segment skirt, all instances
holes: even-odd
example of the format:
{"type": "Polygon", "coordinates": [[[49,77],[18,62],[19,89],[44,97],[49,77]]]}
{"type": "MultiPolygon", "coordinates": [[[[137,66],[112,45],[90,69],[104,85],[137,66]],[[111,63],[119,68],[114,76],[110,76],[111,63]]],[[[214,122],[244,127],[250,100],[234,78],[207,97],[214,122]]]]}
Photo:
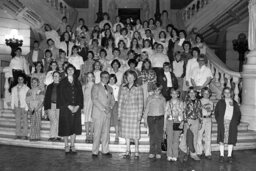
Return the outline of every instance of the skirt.
{"type": "Polygon", "coordinates": [[[231,120],[224,120],[224,144],[228,144],[229,133],[230,121],[231,120]]]}

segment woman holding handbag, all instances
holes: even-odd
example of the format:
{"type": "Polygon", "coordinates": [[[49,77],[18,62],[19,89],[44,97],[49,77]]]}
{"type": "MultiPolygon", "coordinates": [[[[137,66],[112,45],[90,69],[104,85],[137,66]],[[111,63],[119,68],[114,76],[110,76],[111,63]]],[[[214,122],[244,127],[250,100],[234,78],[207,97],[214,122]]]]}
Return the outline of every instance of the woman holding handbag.
{"type": "Polygon", "coordinates": [[[184,106],[183,102],[179,99],[180,93],[179,91],[173,88],[171,90],[171,94],[170,94],[172,98],[167,102],[165,110],[164,131],[166,132],[167,136],[167,160],[170,161],[177,161],[178,155],[179,138],[182,130],[183,128],[183,122],[182,124],[183,118],[184,106]]]}

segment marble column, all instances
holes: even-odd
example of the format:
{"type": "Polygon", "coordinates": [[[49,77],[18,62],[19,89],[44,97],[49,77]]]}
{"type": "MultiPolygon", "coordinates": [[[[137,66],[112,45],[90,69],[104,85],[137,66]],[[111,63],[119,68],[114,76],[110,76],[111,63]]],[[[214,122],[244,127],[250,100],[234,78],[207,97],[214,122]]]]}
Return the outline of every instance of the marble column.
{"type": "Polygon", "coordinates": [[[248,8],[249,8],[249,24],[248,39],[248,43],[250,51],[248,55],[247,56],[247,61],[245,65],[243,65],[242,80],[243,80],[242,85],[243,89],[242,90],[242,103],[241,107],[242,115],[242,122],[246,122],[249,123],[249,129],[254,130],[256,130],[256,0],[250,0],[248,8]]]}

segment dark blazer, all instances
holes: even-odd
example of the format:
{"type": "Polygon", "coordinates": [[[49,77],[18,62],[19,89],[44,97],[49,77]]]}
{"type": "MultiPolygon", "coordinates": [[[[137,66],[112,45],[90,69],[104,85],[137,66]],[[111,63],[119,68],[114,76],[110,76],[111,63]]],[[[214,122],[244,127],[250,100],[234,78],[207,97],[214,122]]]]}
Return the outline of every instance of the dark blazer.
{"type": "MultiPolygon", "coordinates": [[[[157,82],[163,86],[162,91],[162,95],[167,99],[165,100],[169,100],[171,99],[170,92],[170,88],[167,87],[167,79],[165,75],[163,70],[162,70],[157,77],[157,82]]],[[[172,72],[170,72],[172,81],[173,88],[177,89],[178,87],[178,81],[174,73],[172,72]]]]}
{"type": "MultiPolygon", "coordinates": [[[[33,66],[32,58],[33,52],[35,50],[31,50],[26,56],[26,58],[30,66],[33,66]]],[[[44,57],[44,53],[43,50],[39,49],[38,52],[38,61],[41,61],[42,62],[44,57]]]]}
{"type": "Polygon", "coordinates": [[[78,52],[79,55],[83,57],[83,61],[86,61],[88,58],[88,47],[85,47],[81,48],[80,52],[78,52]]]}
{"type": "MultiPolygon", "coordinates": [[[[52,109],[51,108],[51,100],[52,92],[54,85],[53,87],[54,83],[53,83],[49,85],[48,84],[46,91],[44,99],[44,110],[52,109]]],[[[58,84],[57,86],[57,92],[58,90],[58,84]]]]}
{"type": "Polygon", "coordinates": [[[167,55],[171,63],[172,63],[173,60],[174,62],[174,56],[173,51],[175,42],[171,41],[173,40],[171,38],[168,43],[168,46],[167,55]]]}
{"type": "Polygon", "coordinates": [[[81,110],[83,107],[83,93],[81,84],[78,80],[74,78],[74,94],[72,94],[72,87],[70,83],[69,82],[67,77],[65,77],[59,84],[57,98],[57,107],[59,108],[63,107],[67,107],[69,105],[79,105],[81,110]],[[72,102],[73,96],[74,98],[74,102],[72,102]]]}
{"type": "Polygon", "coordinates": [[[59,130],[58,135],[61,136],[69,136],[73,134],[79,135],[82,133],[81,116],[81,109],[83,109],[83,93],[81,84],[78,80],[74,78],[74,80],[73,84],[69,83],[68,78],[66,77],[59,83],[57,97],[57,108],[60,109],[59,120],[59,130]],[[75,106],[79,105],[79,109],[76,113],[72,113],[68,108],[69,105],[75,106]]]}
{"type": "MultiPolygon", "coordinates": [[[[220,99],[222,100],[219,100],[215,108],[215,118],[217,122],[217,129],[218,127],[217,134],[217,143],[222,142],[223,144],[224,140],[224,118],[226,107],[226,103],[224,99],[220,99]]],[[[241,112],[239,107],[236,101],[233,100],[234,108],[233,112],[233,116],[230,123],[229,130],[228,144],[232,144],[235,145],[237,141],[237,128],[241,118],[241,112]]]]}

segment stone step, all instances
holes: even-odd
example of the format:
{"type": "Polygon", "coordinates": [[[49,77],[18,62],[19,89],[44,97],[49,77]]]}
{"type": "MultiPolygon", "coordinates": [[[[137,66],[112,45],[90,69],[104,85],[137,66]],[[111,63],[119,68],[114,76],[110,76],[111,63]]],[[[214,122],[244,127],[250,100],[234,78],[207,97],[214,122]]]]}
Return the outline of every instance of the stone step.
{"type": "MultiPolygon", "coordinates": [[[[11,117],[7,117],[3,116],[1,117],[0,118],[0,126],[14,126],[16,125],[14,117],[15,116],[11,117]]],[[[48,121],[42,120],[41,123],[41,128],[46,130],[50,128],[50,122],[48,121]]],[[[238,125],[238,130],[240,131],[244,131],[248,130],[248,123],[240,123],[239,127],[238,125]]],[[[144,124],[141,124],[141,130],[140,130],[142,134],[146,134],[148,131],[148,129],[144,127],[144,124]]],[[[212,126],[212,131],[217,131],[217,124],[214,120],[212,126]]],[[[114,132],[115,129],[112,127],[111,126],[110,131],[114,132]]],[[[85,127],[83,125],[82,127],[83,131],[85,131],[85,127]]],[[[8,116],[10,115],[8,114],[7,114],[8,116]]]]}
{"type": "MultiPolygon", "coordinates": [[[[256,140],[256,132],[252,131],[239,131],[238,134],[238,140],[256,140]]],[[[15,136],[15,127],[5,127],[1,126],[0,129],[0,135],[13,136],[15,136]]],[[[46,141],[49,137],[49,130],[41,130],[40,133],[41,138],[46,139],[46,141]]],[[[149,143],[149,138],[147,134],[141,134],[141,137],[139,141],[143,143],[149,143]]],[[[77,138],[78,141],[83,142],[85,141],[86,136],[85,132],[82,132],[82,135],[78,135],[77,138]]],[[[215,131],[216,132],[212,132],[212,143],[216,143],[217,137],[217,132],[215,131]]],[[[115,141],[115,133],[111,132],[110,135],[110,141],[113,142],[115,141]]],[[[125,143],[125,139],[123,138],[119,138],[120,143],[125,143]]]]}
{"type": "MultiPolygon", "coordinates": [[[[0,135],[0,144],[9,145],[20,146],[36,148],[40,148],[55,149],[63,150],[64,148],[64,143],[62,142],[51,142],[43,140],[36,142],[31,142],[27,140],[14,139],[14,137],[12,136],[6,136],[0,135]]],[[[255,140],[250,140],[248,141],[238,141],[237,145],[234,148],[234,150],[256,149],[256,144],[255,140]]],[[[110,143],[109,148],[110,148],[110,152],[125,152],[126,150],[126,145],[124,144],[116,144],[110,143]]],[[[79,142],[75,144],[78,151],[91,151],[92,147],[92,144],[80,143],[79,142]]],[[[149,151],[149,145],[140,143],[139,147],[139,151],[142,153],[148,153],[149,151]]],[[[211,147],[212,147],[212,151],[219,151],[219,147],[218,144],[212,144],[211,147]]],[[[131,145],[131,151],[134,152],[134,145],[131,145]]]]}

